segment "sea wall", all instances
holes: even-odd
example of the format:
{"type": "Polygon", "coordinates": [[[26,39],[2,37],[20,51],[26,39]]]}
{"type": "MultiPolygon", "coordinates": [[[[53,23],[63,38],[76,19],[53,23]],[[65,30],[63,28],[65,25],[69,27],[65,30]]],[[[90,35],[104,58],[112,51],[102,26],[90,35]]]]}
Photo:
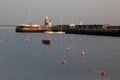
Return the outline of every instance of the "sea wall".
{"type": "Polygon", "coordinates": [[[55,25],[52,27],[47,27],[35,28],[31,28],[27,29],[29,28],[18,27],[16,28],[16,32],[43,32],[48,30],[57,31],[63,31],[69,34],[81,34],[94,35],[98,35],[113,36],[120,36],[120,26],[111,26],[107,24],[102,25],[98,25],[94,24],[96,25],[77,25],[73,26],[67,25],[55,25]]]}
{"type": "Polygon", "coordinates": [[[64,25],[57,25],[53,27],[54,32],[55,31],[59,31],[61,28],[63,32],[64,30],[66,33],[73,34],[81,34],[94,35],[98,35],[113,36],[120,36],[120,26],[110,26],[107,24],[102,25],[98,25],[94,24],[96,25],[78,25],[74,26],[64,25]]]}

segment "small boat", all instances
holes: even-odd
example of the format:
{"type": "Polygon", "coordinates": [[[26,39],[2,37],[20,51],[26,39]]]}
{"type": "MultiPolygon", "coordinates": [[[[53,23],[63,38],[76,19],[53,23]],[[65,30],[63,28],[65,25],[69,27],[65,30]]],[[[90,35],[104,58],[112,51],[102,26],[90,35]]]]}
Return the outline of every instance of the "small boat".
{"type": "Polygon", "coordinates": [[[52,31],[46,31],[43,33],[50,34],[65,34],[65,32],[61,31],[56,32],[52,31]]]}
{"type": "Polygon", "coordinates": [[[54,34],[56,32],[50,31],[46,31],[43,33],[50,34],[54,34]]]}
{"type": "Polygon", "coordinates": [[[16,32],[43,32],[45,28],[44,27],[43,25],[31,24],[32,25],[28,24],[20,24],[16,26],[16,32]]]}
{"type": "Polygon", "coordinates": [[[60,19],[61,24],[60,29],[61,30],[54,33],[58,34],[65,34],[64,30],[63,32],[62,29],[62,19],[60,19]]]}
{"type": "Polygon", "coordinates": [[[54,33],[58,34],[65,34],[65,32],[61,31],[59,31],[54,33]]]}
{"type": "Polygon", "coordinates": [[[42,43],[47,44],[51,44],[51,39],[46,39],[42,40],[42,43]]]}

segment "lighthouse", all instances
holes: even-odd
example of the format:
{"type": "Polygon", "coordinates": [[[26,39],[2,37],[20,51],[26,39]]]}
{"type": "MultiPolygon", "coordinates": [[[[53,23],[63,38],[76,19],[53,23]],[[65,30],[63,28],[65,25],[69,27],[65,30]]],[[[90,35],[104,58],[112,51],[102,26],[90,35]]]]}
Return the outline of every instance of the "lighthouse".
{"type": "Polygon", "coordinates": [[[49,20],[49,19],[46,15],[45,22],[45,26],[48,27],[52,27],[53,25],[51,20],[49,20]]]}

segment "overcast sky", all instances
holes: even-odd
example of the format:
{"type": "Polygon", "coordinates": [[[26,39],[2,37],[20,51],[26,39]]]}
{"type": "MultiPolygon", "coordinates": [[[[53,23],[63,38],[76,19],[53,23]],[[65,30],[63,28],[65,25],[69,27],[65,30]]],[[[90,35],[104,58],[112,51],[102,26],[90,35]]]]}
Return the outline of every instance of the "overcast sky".
{"type": "Polygon", "coordinates": [[[72,23],[79,24],[80,20],[84,21],[83,22],[83,24],[106,24],[116,25],[120,25],[120,0],[0,0],[0,24],[17,24],[28,23],[29,16],[28,16],[31,11],[32,23],[39,24],[44,24],[44,20],[47,15],[50,18],[54,24],[60,24],[60,19],[62,19],[62,24],[70,24],[72,23]]]}

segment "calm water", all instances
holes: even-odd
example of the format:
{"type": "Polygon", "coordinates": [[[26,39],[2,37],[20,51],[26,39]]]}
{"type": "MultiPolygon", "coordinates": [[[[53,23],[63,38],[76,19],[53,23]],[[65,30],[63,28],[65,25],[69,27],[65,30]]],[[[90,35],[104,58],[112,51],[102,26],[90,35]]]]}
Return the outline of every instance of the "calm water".
{"type": "Polygon", "coordinates": [[[120,61],[120,37],[112,37],[102,36],[82,35],[76,35],[70,34],[58,35],[52,34],[54,35],[49,35],[41,33],[16,33],[14,28],[10,27],[12,28],[0,28],[0,80],[119,80],[120,78],[120,61]],[[51,38],[52,40],[52,44],[50,45],[46,45],[41,42],[44,39],[48,39],[46,38],[51,38]],[[103,78],[100,74],[102,70],[106,71],[106,74],[103,78]],[[84,49],[85,55],[85,57],[81,56],[81,53],[84,49]],[[66,61],[66,64],[61,64],[62,59],[66,61]],[[70,48],[69,52],[66,48],[70,48]]]}

